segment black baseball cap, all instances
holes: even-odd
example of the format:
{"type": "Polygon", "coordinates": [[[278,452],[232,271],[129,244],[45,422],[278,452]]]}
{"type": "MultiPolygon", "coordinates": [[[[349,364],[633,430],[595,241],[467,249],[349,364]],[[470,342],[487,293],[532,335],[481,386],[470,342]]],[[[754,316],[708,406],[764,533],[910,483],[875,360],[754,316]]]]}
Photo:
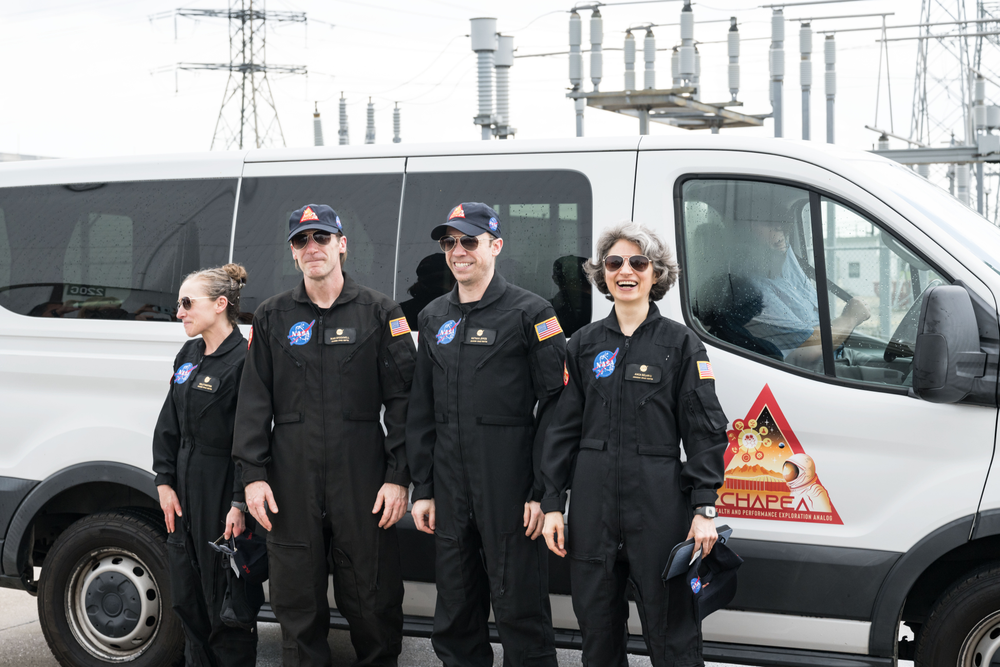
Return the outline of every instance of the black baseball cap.
{"type": "Polygon", "coordinates": [[[734,599],[737,588],[737,571],[743,562],[742,558],[729,548],[727,544],[720,539],[713,547],[709,555],[703,558],[699,555],[689,567],[686,579],[694,595],[699,616],[701,620],[713,612],[725,607],[734,599]]]}
{"type": "Polygon", "coordinates": [[[287,240],[289,241],[298,233],[311,230],[320,230],[343,235],[342,225],[339,216],[330,206],[326,205],[309,204],[298,209],[291,214],[289,220],[289,232],[287,240]]]}
{"type": "Polygon", "coordinates": [[[446,222],[433,228],[431,238],[436,241],[445,235],[447,227],[451,227],[467,235],[474,236],[487,232],[497,238],[501,238],[501,233],[499,217],[495,210],[483,203],[477,202],[464,202],[454,207],[449,213],[446,222]]]}

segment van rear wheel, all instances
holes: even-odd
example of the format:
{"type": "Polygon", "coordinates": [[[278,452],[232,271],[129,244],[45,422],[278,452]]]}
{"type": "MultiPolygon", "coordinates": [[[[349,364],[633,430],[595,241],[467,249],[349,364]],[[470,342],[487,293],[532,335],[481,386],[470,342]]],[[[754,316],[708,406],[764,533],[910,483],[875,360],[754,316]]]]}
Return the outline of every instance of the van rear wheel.
{"type": "Polygon", "coordinates": [[[995,563],[976,570],[968,577],[949,588],[938,600],[916,639],[916,648],[914,659],[916,667],[1000,667],[1000,564],[995,563]]]}
{"type": "Polygon", "coordinates": [[[41,572],[38,594],[39,619],[47,643],[60,664],[84,667],[125,663],[138,666],[173,665],[183,660],[183,633],[179,620],[171,610],[165,528],[146,514],[124,510],[98,513],[78,520],[62,533],[47,555],[41,572]]]}

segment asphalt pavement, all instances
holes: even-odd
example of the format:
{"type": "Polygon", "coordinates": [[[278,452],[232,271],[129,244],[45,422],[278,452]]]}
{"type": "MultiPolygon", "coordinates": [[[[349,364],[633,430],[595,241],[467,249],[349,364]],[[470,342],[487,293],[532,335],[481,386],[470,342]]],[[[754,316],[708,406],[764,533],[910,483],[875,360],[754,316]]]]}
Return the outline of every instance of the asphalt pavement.
{"type": "MultiPolygon", "coordinates": [[[[59,667],[47,645],[38,621],[36,598],[20,591],[0,588],[0,667],[59,667]]],[[[280,632],[278,625],[271,623],[258,623],[259,639],[257,667],[278,667],[281,663],[280,632]]],[[[403,667],[436,667],[440,665],[427,639],[403,638],[403,650],[399,664],[403,667]]],[[[346,631],[331,630],[329,639],[334,665],[346,665],[353,662],[355,655],[346,631]]],[[[581,667],[580,651],[559,649],[558,659],[560,667],[581,667]]],[[[630,667],[646,667],[650,665],[649,659],[641,656],[630,656],[630,667]]],[[[495,656],[494,665],[498,667],[502,665],[502,648],[497,643],[493,647],[495,656]]],[[[709,667],[727,667],[710,663],[709,667]]]]}

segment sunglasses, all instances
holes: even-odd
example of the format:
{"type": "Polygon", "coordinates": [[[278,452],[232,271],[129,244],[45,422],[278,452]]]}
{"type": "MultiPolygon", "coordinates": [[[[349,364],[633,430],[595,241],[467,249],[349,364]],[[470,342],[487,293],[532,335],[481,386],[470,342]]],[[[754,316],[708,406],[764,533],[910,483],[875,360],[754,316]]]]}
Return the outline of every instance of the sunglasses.
{"type": "Polygon", "coordinates": [[[182,308],[185,310],[190,310],[192,307],[192,301],[203,299],[209,299],[213,297],[208,296],[196,297],[192,297],[184,296],[178,301],[176,305],[176,309],[178,310],[182,308]]]}
{"type": "Polygon", "coordinates": [[[612,272],[620,270],[624,265],[626,258],[632,269],[638,272],[643,272],[649,267],[650,263],[649,258],[643,255],[632,255],[628,256],[614,255],[607,255],[604,260],[605,269],[612,272]]]}
{"type": "Polygon", "coordinates": [[[333,237],[332,233],[324,231],[315,231],[310,234],[306,233],[296,234],[291,240],[291,244],[295,249],[300,250],[306,246],[310,237],[320,246],[325,246],[329,244],[333,237]]]}
{"type": "Polygon", "coordinates": [[[477,250],[480,244],[481,238],[469,235],[464,235],[460,237],[446,235],[439,238],[439,244],[443,252],[447,253],[452,251],[459,242],[465,250],[471,252],[477,250]]]}
{"type": "Polygon", "coordinates": [[[231,556],[236,552],[234,540],[230,539],[228,545],[224,534],[213,542],[208,542],[208,545],[215,551],[231,556]]]}

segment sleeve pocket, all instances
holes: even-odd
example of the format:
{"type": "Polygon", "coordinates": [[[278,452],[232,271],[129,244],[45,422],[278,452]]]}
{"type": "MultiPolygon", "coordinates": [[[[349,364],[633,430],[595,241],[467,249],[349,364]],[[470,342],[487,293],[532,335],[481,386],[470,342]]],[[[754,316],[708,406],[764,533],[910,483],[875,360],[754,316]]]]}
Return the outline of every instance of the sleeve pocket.
{"type": "Polygon", "coordinates": [[[703,423],[713,430],[726,429],[728,421],[715,392],[713,384],[706,383],[697,387],[692,394],[690,405],[694,420],[703,423]]]}
{"type": "Polygon", "coordinates": [[[288,413],[282,414],[274,415],[273,420],[276,425],[279,424],[294,423],[302,421],[301,417],[301,413],[288,413]]]}
{"type": "Polygon", "coordinates": [[[565,346],[552,343],[538,349],[532,354],[532,379],[534,383],[536,397],[540,399],[558,392],[563,386],[563,375],[565,359],[565,346]]]}
{"type": "Polygon", "coordinates": [[[580,444],[580,449],[605,450],[606,441],[595,439],[581,439],[580,444]]]}
{"type": "Polygon", "coordinates": [[[395,365],[401,381],[405,387],[410,387],[414,374],[415,362],[414,347],[411,340],[404,339],[396,341],[390,344],[387,349],[395,365]]]}

